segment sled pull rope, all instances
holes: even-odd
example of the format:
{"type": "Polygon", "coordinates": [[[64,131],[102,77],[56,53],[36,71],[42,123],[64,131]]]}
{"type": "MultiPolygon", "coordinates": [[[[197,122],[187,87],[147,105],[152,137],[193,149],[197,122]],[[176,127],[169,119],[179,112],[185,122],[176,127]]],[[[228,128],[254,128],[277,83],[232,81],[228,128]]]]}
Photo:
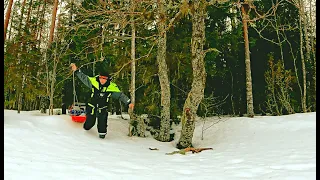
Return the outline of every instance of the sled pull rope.
{"type": "Polygon", "coordinates": [[[76,100],[78,104],[78,100],[76,95],[75,84],[75,77],[74,73],[76,72],[73,72],[73,106],[75,106],[75,102],[76,100]]]}

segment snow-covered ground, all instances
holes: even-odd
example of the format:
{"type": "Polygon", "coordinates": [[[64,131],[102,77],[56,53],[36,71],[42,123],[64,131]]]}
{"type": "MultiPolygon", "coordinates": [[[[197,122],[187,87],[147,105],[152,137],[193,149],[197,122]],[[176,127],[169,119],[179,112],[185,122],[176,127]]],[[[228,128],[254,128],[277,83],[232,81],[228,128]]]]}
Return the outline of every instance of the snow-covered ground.
{"type": "Polygon", "coordinates": [[[110,116],[107,139],[99,139],[96,126],[89,131],[82,130],[82,124],[73,122],[68,115],[41,115],[38,111],[24,112],[20,114],[11,110],[4,110],[4,179],[9,180],[109,180],[219,180],[263,180],[267,179],[288,180],[311,180],[316,179],[316,113],[309,113],[272,117],[267,116],[251,118],[242,117],[224,118],[212,126],[218,119],[213,117],[206,120],[205,127],[211,127],[204,131],[204,139],[201,141],[201,135],[203,122],[199,120],[196,125],[195,134],[193,139],[195,147],[210,147],[214,150],[207,150],[196,154],[188,153],[184,155],[179,154],[169,155],[164,154],[177,150],[174,146],[178,139],[179,133],[176,133],[176,139],[172,142],[159,142],[151,138],[128,137],[128,121],[122,119],[115,115],[110,116]],[[148,148],[159,148],[153,151],[148,148]]]}

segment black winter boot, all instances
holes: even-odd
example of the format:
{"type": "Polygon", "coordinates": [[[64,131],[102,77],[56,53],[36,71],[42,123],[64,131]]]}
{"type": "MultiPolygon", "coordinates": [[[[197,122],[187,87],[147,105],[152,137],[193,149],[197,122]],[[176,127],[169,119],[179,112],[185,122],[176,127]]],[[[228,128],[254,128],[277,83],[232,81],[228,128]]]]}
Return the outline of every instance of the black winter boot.
{"type": "Polygon", "coordinates": [[[104,139],[105,137],[106,136],[101,134],[100,133],[99,138],[104,139]]]}

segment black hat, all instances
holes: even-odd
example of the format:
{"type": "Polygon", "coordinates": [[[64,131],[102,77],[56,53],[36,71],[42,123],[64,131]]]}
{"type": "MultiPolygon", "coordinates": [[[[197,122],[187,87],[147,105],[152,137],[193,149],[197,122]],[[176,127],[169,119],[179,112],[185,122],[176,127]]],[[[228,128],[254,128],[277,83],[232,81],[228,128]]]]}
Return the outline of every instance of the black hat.
{"type": "Polygon", "coordinates": [[[98,74],[101,76],[105,76],[109,78],[108,79],[110,82],[112,79],[111,75],[106,71],[102,71],[98,74]]]}
{"type": "Polygon", "coordinates": [[[100,71],[99,75],[101,76],[105,76],[110,77],[110,74],[106,71],[100,71]]]}

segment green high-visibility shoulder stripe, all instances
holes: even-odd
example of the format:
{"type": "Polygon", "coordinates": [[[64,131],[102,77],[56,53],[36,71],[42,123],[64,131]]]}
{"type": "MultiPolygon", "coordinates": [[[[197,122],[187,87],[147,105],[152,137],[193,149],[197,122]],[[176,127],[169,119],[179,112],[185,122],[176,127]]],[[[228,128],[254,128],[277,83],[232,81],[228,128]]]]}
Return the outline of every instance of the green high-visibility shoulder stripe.
{"type": "Polygon", "coordinates": [[[93,77],[88,77],[93,87],[96,87],[94,88],[99,89],[99,84],[96,80],[96,78],[97,76],[93,77]]]}
{"type": "Polygon", "coordinates": [[[107,92],[121,92],[116,84],[112,82],[110,82],[110,84],[107,89],[107,92]]]}

